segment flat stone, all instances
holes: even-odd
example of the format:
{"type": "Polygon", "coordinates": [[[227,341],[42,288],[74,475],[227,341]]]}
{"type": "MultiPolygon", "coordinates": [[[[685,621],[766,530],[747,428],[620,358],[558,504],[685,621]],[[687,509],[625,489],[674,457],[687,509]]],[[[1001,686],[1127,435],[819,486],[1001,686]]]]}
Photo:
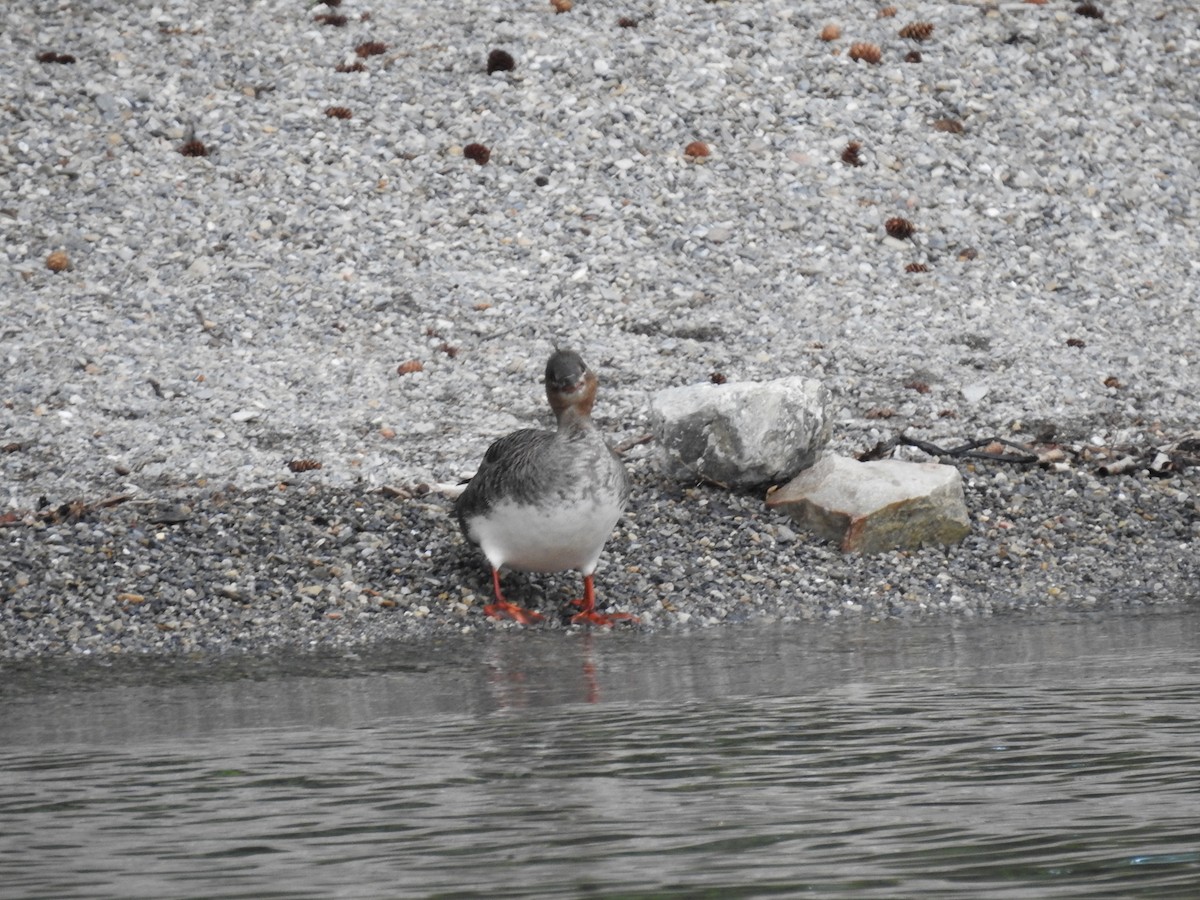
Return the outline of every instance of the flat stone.
{"type": "Polygon", "coordinates": [[[211,265],[207,257],[197,257],[188,267],[186,271],[186,276],[194,278],[206,278],[210,276],[211,272],[211,265]]]}
{"type": "Polygon", "coordinates": [[[101,113],[107,118],[115,117],[119,111],[119,105],[118,100],[114,95],[107,93],[100,93],[95,96],[94,100],[101,113]]]}
{"type": "Polygon", "coordinates": [[[663,390],[651,397],[650,423],[660,449],[662,470],[670,477],[681,480],[703,478],[732,487],[749,487],[786,480],[813,463],[831,437],[830,391],[819,381],[801,377],[790,377],[762,383],[701,384],[663,390]]]}
{"type": "Polygon", "coordinates": [[[979,402],[986,397],[990,390],[988,385],[981,383],[973,383],[962,387],[961,391],[962,395],[967,402],[974,404],[979,402]]]}
{"type": "Polygon", "coordinates": [[[964,539],[971,530],[960,474],[953,466],[892,460],[864,462],[829,454],[780,489],[767,495],[767,507],[784,511],[806,530],[838,543],[843,551],[870,554],[896,549],[910,549],[925,545],[952,545],[964,539]]]}

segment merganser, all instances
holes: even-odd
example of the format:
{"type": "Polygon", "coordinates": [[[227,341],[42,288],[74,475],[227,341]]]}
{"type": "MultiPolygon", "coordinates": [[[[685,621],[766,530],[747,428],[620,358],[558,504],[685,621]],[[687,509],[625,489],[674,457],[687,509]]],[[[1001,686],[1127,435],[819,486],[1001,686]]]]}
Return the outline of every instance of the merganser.
{"type": "Polygon", "coordinates": [[[617,619],[637,620],[628,613],[603,614],[596,611],[593,575],[604,545],[627,504],[630,490],[626,469],[590,419],[599,380],[575,351],[558,350],[550,357],[545,370],[546,395],[557,421],[557,431],[519,430],[492,442],[477,472],[457,500],[456,511],[463,534],[480,547],[491,567],[495,602],[484,607],[484,613],[493,618],[509,617],[525,625],[543,619],[541,614],[509,603],[500,588],[500,567],[524,571],[549,572],[576,570],[583,575],[584,596],[571,602],[582,610],[571,618],[572,623],[612,624],[617,619]]]}

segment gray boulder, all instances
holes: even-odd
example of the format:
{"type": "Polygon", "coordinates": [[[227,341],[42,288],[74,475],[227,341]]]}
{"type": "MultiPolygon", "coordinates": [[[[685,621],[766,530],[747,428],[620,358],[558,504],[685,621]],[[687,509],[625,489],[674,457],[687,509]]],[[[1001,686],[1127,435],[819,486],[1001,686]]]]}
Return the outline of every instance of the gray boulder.
{"type": "Polygon", "coordinates": [[[960,474],[953,466],[892,460],[865,462],[828,455],[786,485],[768,495],[767,506],[784,511],[806,529],[838,543],[843,551],[868,554],[927,545],[949,545],[961,541],[971,531],[960,474]]]}
{"type": "Polygon", "coordinates": [[[762,383],[701,384],[663,390],[651,397],[650,422],[660,449],[663,469],[668,476],[682,480],[703,478],[732,487],[748,487],[786,480],[814,462],[831,436],[830,393],[821,382],[801,377],[790,377],[762,383]]]}

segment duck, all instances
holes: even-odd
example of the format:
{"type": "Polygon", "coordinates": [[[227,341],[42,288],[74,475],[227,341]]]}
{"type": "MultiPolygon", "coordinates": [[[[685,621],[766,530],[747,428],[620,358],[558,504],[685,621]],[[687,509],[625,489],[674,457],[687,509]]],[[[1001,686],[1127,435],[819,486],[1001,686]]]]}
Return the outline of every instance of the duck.
{"type": "Polygon", "coordinates": [[[573,624],[611,625],[618,620],[638,621],[635,616],[622,612],[604,613],[597,611],[593,576],[606,543],[629,501],[630,481],[622,460],[611,449],[591,418],[599,380],[577,352],[560,348],[551,355],[545,367],[545,392],[557,425],[555,430],[522,429],[501,437],[490,445],[476,472],[456,501],[456,515],[464,537],[479,547],[491,568],[494,602],[484,605],[484,614],[495,619],[511,619],[526,625],[543,620],[542,614],[507,601],[501,590],[500,569],[536,572],[578,571],[583,576],[583,596],[571,602],[581,610],[570,618],[573,624]]]}

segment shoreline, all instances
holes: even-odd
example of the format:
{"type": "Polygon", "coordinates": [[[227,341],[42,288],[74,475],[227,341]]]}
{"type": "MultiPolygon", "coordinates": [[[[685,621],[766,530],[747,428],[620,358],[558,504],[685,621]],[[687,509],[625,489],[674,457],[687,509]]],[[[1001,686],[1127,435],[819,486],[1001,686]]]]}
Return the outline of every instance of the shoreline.
{"type": "MultiPolygon", "coordinates": [[[[491,586],[482,557],[457,534],[450,501],[434,493],[403,498],[297,484],[252,492],[230,488],[157,501],[112,505],[58,522],[0,528],[0,578],[16,588],[0,607],[0,658],[105,656],[218,657],[231,653],[342,652],[464,634],[565,631],[566,602],[579,588],[575,574],[503,574],[507,594],[548,614],[545,624],[524,627],[483,618],[491,586]]],[[[1183,477],[1107,476],[973,462],[964,477],[973,531],[961,545],[860,557],[790,529],[790,519],[768,512],[760,497],[707,487],[664,483],[645,460],[632,465],[635,496],[606,549],[596,576],[599,603],[640,616],[639,632],[672,631],[745,624],[908,621],[950,616],[977,618],[1030,611],[1131,609],[1188,604],[1199,600],[1200,562],[1188,551],[1200,534],[1200,513],[1183,477]]]]}

